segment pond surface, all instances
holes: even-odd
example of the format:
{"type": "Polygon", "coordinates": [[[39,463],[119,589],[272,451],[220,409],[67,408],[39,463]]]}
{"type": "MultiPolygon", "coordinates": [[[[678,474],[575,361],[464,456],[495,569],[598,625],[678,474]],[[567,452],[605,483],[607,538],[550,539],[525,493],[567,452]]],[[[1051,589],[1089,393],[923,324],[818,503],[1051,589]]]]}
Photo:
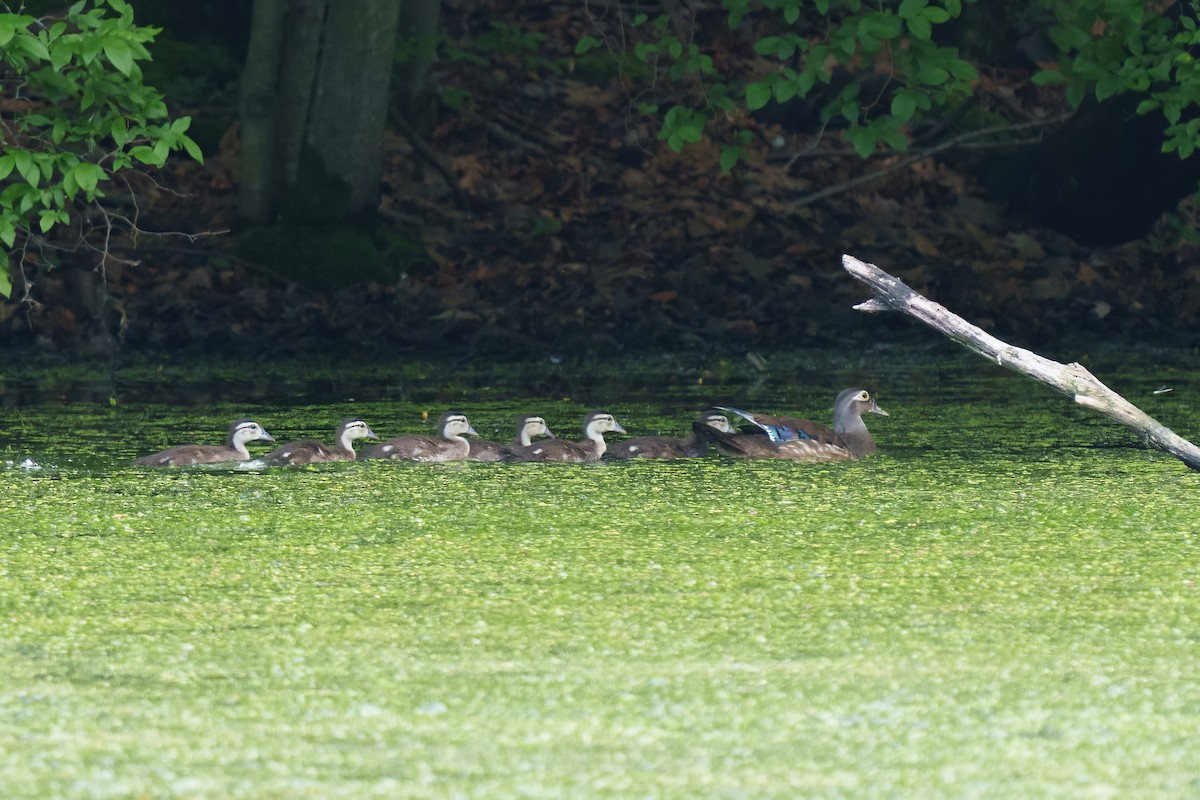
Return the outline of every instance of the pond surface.
{"type": "MultiPolygon", "coordinates": [[[[628,365],[549,364],[507,369],[399,363],[369,370],[325,364],[193,368],[148,364],[94,377],[46,372],[5,375],[0,433],[0,796],[106,798],[481,797],[1193,797],[1200,785],[1200,476],[1170,457],[1138,448],[1131,434],[1038,385],[950,347],[877,349],[847,360],[812,353],[753,360],[665,357],[628,365]],[[583,465],[350,463],[252,472],[226,468],[159,470],[129,466],[135,456],[181,442],[219,443],[231,419],[251,414],[281,441],[308,435],[327,440],[339,419],[358,414],[383,436],[427,430],[446,407],[462,409],[484,436],[508,439],[517,413],[541,412],[559,435],[573,435],[588,408],[610,409],[632,434],[685,432],[696,411],[716,402],[828,420],[833,394],[850,384],[869,387],[892,417],[867,419],[882,452],[856,463],[813,465],[720,459],[583,465]]],[[[1197,354],[1147,351],[1094,357],[1091,370],[1183,437],[1200,439],[1197,354]]]]}

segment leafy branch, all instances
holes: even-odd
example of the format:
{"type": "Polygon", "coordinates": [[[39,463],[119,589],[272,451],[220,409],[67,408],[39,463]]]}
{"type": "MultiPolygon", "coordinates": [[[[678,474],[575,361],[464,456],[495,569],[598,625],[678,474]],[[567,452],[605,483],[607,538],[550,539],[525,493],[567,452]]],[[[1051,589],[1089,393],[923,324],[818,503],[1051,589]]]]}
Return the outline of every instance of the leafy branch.
{"type": "MultiPolygon", "coordinates": [[[[0,267],[0,295],[7,297],[12,291],[10,264],[15,259],[19,270],[31,245],[40,246],[59,227],[82,240],[88,236],[84,219],[101,218],[112,224],[100,203],[112,178],[122,171],[163,167],[170,152],[182,151],[202,161],[200,149],[187,134],[191,118],[170,119],[161,92],[144,84],[139,62],[151,58],[147,48],[160,30],[135,25],[132,6],[124,0],[79,0],[60,17],[37,18],[7,10],[0,14],[0,80],[3,86],[0,127],[5,152],[0,157],[0,244],[10,256],[0,267]]],[[[107,254],[108,233],[101,253],[107,254]]],[[[121,223],[132,227],[131,220],[120,218],[121,223]]]]}

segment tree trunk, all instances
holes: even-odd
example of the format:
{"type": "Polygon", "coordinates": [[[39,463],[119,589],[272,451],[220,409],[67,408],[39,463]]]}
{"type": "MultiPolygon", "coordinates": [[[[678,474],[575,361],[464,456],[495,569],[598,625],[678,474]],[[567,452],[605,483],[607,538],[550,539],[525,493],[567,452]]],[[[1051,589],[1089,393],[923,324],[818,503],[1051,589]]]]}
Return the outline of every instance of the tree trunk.
{"type": "Polygon", "coordinates": [[[438,22],[440,13],[441,0],[403,0],[403,14],[399,23],[398,34],[403,57],[396,70],[396,84],[394,91],[399,112],[410,120],[418,108],[422,106],[429,89],[427,77],[430,69],[436,58],[438,22]]]}
{"type": "Polygon", "coordinates": [[[389,87],[400,4],[398,0],[343,0],[330,4],[325,22],[321,59],[297,178],[285,205],[285,215],[297,221],[349,219],[378,208],[382,167],[382,143],[387,115],[389,87]]]}
{"type": "Polygon", "coordinates": [[[277,82],[284,35],[283,28],[288,0],[255,0],[251,25],[252,45],[248,51],[242,77],[239,115],[241,127],[239,213],[242,220],[253,224],[269,222],[276,215],[278,198],[278,164],[275,147],[277,82]]]}
{"type": "Polygon", "coordinates": [[[255,0],[250,47],[243,76],[242,115],[242,180],[239,207],[244,222],[268,224],[282,214],[286,221],[304,223],[346,220],[374,210],[379,202],[383,136],[388,104],[388,92],[401,0],[255,0]]]}
{"type": "Polygon", "coordinates": [[[302,151],[311,110],[313,89],[320,55],[322,34],[327,6],[326,0],[292,0],[285,28],[288,45],[282,54],[278,89],[279,103],[277,118],[277,152],[281,162],[281,179],[284,186],[293,187],[297,180],[298,166],[302,151]]]}

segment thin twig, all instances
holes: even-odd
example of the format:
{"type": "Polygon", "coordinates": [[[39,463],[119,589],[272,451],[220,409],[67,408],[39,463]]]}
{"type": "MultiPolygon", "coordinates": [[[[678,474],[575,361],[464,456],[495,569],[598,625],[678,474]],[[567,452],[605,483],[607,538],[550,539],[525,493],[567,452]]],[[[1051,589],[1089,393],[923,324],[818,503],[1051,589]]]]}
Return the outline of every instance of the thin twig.
{"type": "Polygon", "coordinates": [[[885,177],[941,152],[958,147],[964,147],[975,140],[996,134],[1061,123],[1071,115],[1064,114],[1053,118],[1022,123],[1006,127],[996,127],[970,131],[938,144],[913,153],[897,162],[877,171],[864,174],[805,196],[791,204],[798,207],[810,205],[831,196],[842,193],[885,177]]]}

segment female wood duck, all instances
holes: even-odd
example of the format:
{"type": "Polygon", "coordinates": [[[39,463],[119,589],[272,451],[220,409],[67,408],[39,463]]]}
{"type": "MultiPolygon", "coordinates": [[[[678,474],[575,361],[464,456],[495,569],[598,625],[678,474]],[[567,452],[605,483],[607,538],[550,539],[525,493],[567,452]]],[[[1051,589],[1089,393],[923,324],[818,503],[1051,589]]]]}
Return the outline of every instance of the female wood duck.
{"type": "Polygon", "coordinates": [[[462,413],[450,411],[441,415],[438,427],[438,436],[420,435],[403,435],[367,448],[359,454],[359,459],[397,459],[430,462],[464,460],[469,454],[469,443],[463,434],[478,435],[467,419],[462,413]]]}
{"type": "Polygon", "coordinates": [[[479,461],[503,461],[516,449],[529,446],[535,436],[555,437],[547,426],[543,418],[535,415],[524,415],[518,418],[515,439],[511,444],[490,440],[470,440],[468,460],[479,461]]]}
{"type": "Polygon", "coordinates": [[[697,423],[692,428],[712,440],[722,452],[735,456],[817,462],[855,459],[875,452],[878,448],[862,419],[864,412],[889,416],[865,389],[847,389],[838,394],[834,404],[833,429],[804,419],[750,413],[730,408],[724,409],[743,417],[753,425],[743,428],[743,433],[723,433],[697,423]]]}
{"type": "MultiPolygon", "coordinates": [[[[640,458],[667,459],[700,457],[706,455],[709,449],[709,439],[697,430],[691,436],[683,439],[665,436],[653,436],[637,437],[621,441],[608,449],[605,457],[614,458],[640,458]]],[[[719,432],[734,434],[735,430],[721,410],[711,409],[700,414],[696,421],[696,425],[710,427],[719,432]]]]}
{"type": "Polygon", "coordinates": [[[275,441],[258,423],[248,419],[242,419],[234,422],[229,431],[226,443],[218,446],[192,444],[175,446],[137,459],[134,463],[138,465],[157,466],[183,466],[234,461],[248,461],[250,456],[245,443],[252,441],[275,441]]]}
{"type": "Polygon", "coordinates": [[[336,430],[334,439],[337,444],[332,447],[313,439],[297,440],[277,448],[261,458],[264,464],[271,466],[297,466],[311,463],[353,461],[357,457],[351,442],[364,438],[378,439],[365,422],[356,418],[343,420],[336,430]]]}
{"type": "Polygon", "coordinates": [[[577,463],[598,461],[607,449],[603,434],[607,432],[625,433],[625,429],[616,421],[612,414],[604,411],[592,411],[585,417],[583,426],[586,438],[581,441],[555,439],[539,442],[513,449],[510,460],[515,461],[560,462],[577,463]]]}

